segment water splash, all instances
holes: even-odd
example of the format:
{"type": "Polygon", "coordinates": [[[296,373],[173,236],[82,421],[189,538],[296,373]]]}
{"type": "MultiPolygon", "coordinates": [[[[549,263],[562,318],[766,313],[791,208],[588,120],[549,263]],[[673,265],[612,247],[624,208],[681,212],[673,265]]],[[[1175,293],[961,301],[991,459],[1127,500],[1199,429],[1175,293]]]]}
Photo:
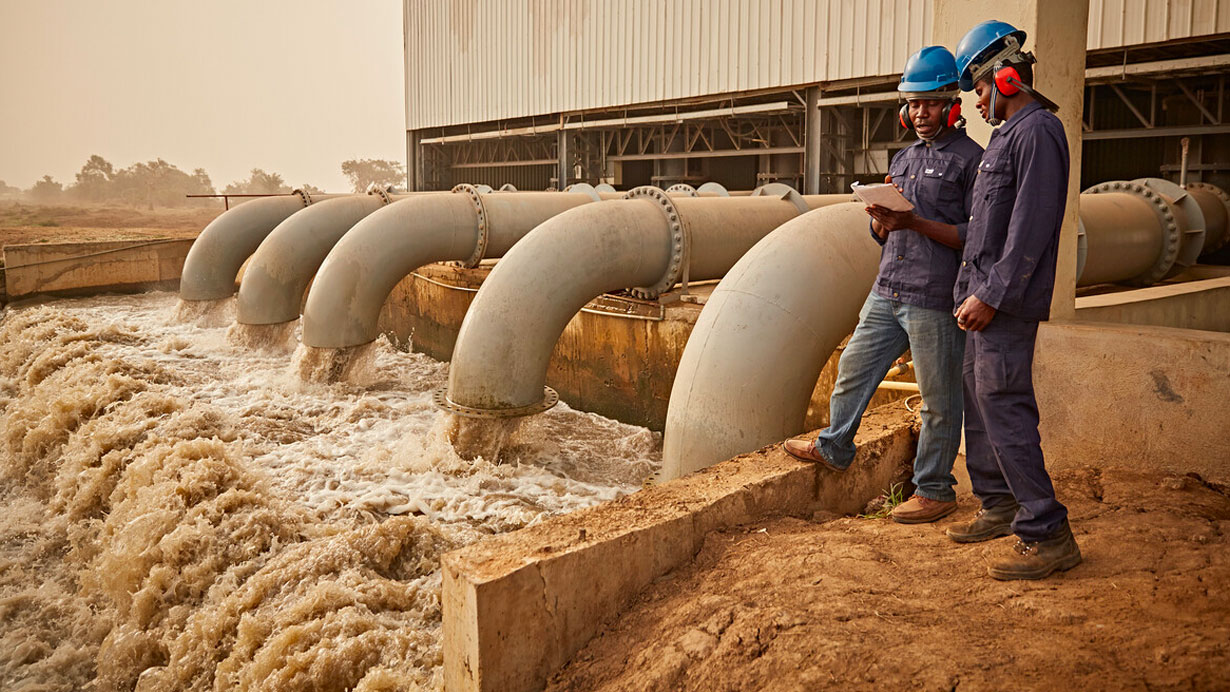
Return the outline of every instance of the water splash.
{"type": "Polygon", "coordinates": [[[300,343],[295,350],[292,360],[291,368],[297,377],[305,382],[322,383],[352,382],[356,384],[373,380],[375,351],[379,348],[374,342],[354,347],[332,348],[313,347],[300,343]]]}
{"type": "Polygon", "coordinates": [[[500,451],[518,428],[524,417],[496,418],[486,418],[468,417],[450,413],[446,414],[448,418],[448,439],[457,454],[463,459],[469,460],[484,459],[495,461],[499,459],[500,451]]]}
{"type": "Polygon", "coordinates": [[[179,323],[193,324],[200,327],[224,327],[235,321],[237,309],[235,296],[231,296],[223,299],[192,301],[180,299],[177,302],[172,321],[179,323]]]}
{"type": "Polygon", "coordinates": [[[284,354],[292,353],[298,341],[297,332],[299,325],[298,319],[287,322],[272,324],[248,324],[237,322],[232,323],[226,334],[227,343],[238,349],[268,351],[284,354]]]}
{"type": "Polygon", "coordinates": [[[0,322],[0,622],[0,688],[187,690],[232,689],[438,689],[441,685],[439,559],[444,550],[633,491],[659,466],[658,435],[561,406],[523,422],[503,439],[502,464],[460,458],[449,443],[450,421],[432,406],[429,393],[447,379],[447,366],[377,340],[339,383],[305,382],[288,370],[285,353],[232,348],[223,328],[178,322],[174,295],[153,294],[68,301],[9,311],[0,322]]]}

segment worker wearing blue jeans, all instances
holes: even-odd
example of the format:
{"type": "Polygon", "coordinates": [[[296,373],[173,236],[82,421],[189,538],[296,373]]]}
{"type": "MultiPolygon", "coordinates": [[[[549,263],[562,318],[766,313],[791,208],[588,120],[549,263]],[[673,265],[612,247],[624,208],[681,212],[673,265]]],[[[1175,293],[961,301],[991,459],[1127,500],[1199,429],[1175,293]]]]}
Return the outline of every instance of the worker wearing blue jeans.
{"type": "Polygon", "coordinates": [[[903,523],[932,522],[956,510],[952,467],[960,442],[962,411],[961,367],[965,338],[954,318],[952,288],[957,273],[981,147],[965,134],[960,117],[955,59],[945,48],[931,45],[910,57],[898,88],[907,101],[900,114],[901,125],[916,132],[919,140],[896,154],[889,166],[890,179],[916,208],[911,212],[896,212],[876,206],[869,207],[872,237],[883,246],[878,277],[863,307],[857,327],[840,358],[836,385],[830,401],[830,424],[814,441],[788,440],[784,448],[793,455],[840,471],[850,466],[855,454],[854,438],[867,405],[895,360],[908,348],[913,357],[922,399],[922,424],[914,466],[915,495],[892,511],[893,520],[903,523]]]}

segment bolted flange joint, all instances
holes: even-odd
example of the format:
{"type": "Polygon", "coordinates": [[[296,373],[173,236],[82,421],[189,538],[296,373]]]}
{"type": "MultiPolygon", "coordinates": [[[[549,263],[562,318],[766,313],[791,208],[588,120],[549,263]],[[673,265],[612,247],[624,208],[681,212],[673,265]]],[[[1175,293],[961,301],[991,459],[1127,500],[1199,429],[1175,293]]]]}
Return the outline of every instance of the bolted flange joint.
{"type": "Polygon", "coordinates": [[[1147,202],[1156,215],[1163,234],[1162,249],[1153,265],[1143,273],[1124,282],[1136,286],[1150,286],[1164,279],[1174,266],[1179,254],[1183,234],[1176,219],[1171,205],[1159,194],[1135,181],[1112,181],[1099,184],[1084,192],[1094,194],[1116,192],[1136,195],[1147,202]]]}
{"type": "MultiPolygon", "coordinates": [[[[485,255],[489,239],[489,231],[487,217],[481,197],[482,191],[476,186],[463,183],[452,187],[451,192],[467,195],[476,211],[478,236],[475,244],[475,248],[470,257],[457,265],[467,268],[477,267],[485,255]]],[[[491,191],[488,186],[487,191],[491,191]]]]}
{"type": "Polygon", "coordinates": [[[677,183],[665,189],[667,194],[691,197],[698,197],[697,190],[689,184],[683,183],[677,183]]]}
{"type": "MultiPolygon", "coordinates": [[[[1220,200],[1225,207],[1227,212],[1227,216],[1230,217],[1230,194],[1221,188],[1212,184],[1201,182],[1188,182],[1185,189],[1194,190],[1199,190],[1213,194],[1220,200]]],[[[1210,254],[1219,250],[1230,242],[1230,229],[1227,229],[1222,235],[1220,239],[1204,250],[1203,254],[1210,254]]]]}
{"type": "Polygon", "coordinates": [[[313,201],[309,193],[304,189],[298,188],[293,190],[291,194],[296,195],[300,197],[305,208],[311,205],[313,201]]]}
{"type": "Polygon", "coordinates": [[[655,203],[662,212],[667,222],[670,236],[671,252],[667,270],[660,280],[651,286],[630,288],[632,295],[641,299],[652,300],[667,291],[679,281],[682,274],[687,255],[686,237],[681,216],[665,191],[655,186],[641,186],[631,190],[625,195],[625,199],[645,199],[655,203]]]}
{"type": "Polygon", "coordinates": [[[500,409],[489,409],[470,407],[455,403],[447,397],[447,384],[433,391],[432,398],[435,406],[451,413],[465,417],[487,419],[497,419],[529,416],[548,410],[556,405],[559,400],[558,393],[549,386],[544,386],[544,395],[542,400],[529,405],[519,407],[500,409]]]}

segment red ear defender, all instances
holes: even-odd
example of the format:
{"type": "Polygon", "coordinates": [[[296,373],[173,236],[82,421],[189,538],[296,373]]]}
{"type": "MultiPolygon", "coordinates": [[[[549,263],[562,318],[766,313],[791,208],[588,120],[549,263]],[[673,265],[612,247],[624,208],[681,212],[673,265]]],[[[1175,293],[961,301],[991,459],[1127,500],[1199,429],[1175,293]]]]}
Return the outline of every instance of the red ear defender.
{"type": "Polygon", "coordinates": [[[959,99],[953,99],[945,108],[944,115],[946,126],[950,128],[955,127],[961,118],[961,103],[959,99]]]}
{"type": "Polygon", "coordinates": [[[1014,67],[1009,66],[1000,68],[995,71],[994,78],[995,85],[999,92],[1006,96],[1012,96],[1018,93],[1020,90],[1018,86],[1022,81],[1018,73],[1014,67]]]}
{"type": "Polygon", "coordinates": [[[899,113],[899,121],[901,125],[905,130],[910,131],[914,129],[913,123],[909,117],[908,108],[909,108],[908,103],[901,106],[899,113]]]}

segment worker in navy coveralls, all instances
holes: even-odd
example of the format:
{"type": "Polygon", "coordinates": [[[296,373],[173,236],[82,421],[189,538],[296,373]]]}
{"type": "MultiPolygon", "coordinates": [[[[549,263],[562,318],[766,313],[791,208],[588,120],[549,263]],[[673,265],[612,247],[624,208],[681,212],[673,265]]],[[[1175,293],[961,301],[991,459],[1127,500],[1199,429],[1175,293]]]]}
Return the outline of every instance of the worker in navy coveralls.
{"type": "Polygon", "coordinates": [[[915,495],[892,510],[892,519],[904,523],[933,522],[957,509],[952,468],[960,442],[962,407],[961,370],[965,336],[955,321],[952,294],[970,210],[972,189],[982,148],[965,133],[961,117],[956,60],[945,47],[930,46],[909,57],[898,90],[907,101],[900,114],[901,125],[916,132],[920,139],[895,155],[889,166],[890,179],[916,209],[900,213],[878,206],[868,207],[872,237],[883,247],[877,280],[862,309],[858,325],[840,359],[838,376],[830,404],[830,425],[814,440],[788,440],[784,448],[795,457],[818,462],[838,472],[850,466],[855,454],[854,438],[866,407],[895,360],[910,348],[923,401],[921,429],[914,466],[915,495]]]}
{"type": "Polygon", "coordinates": [[[1032,384],[1032,363],[1038,322],[1048,318],[1055,278],[1058,242],[1067,199],[1069,156],[1063,125],[1051,111],[1058,107],[1032,88],[1034,56],[1022,50],[1025,33],[1004,22],[988,21],[971,28],[957,47],[962,89],[977,91],[979,112],[996,128],[979,165],[963,256],[954,291],[957,320],[968,333],[964,365],[966,461],[973,488],[983,508],[970,524],[948,529],[948,535],[956,542],[975,542],[1015,533],[1019,540],[1003,561],[990,565],[989,574],[996,579],[1039,579],[1081,563],[1081,555],[1068,524],[1066,508],[1058,501],[1044,463],[1038,430],[1039,417],[1032,384]]]}

